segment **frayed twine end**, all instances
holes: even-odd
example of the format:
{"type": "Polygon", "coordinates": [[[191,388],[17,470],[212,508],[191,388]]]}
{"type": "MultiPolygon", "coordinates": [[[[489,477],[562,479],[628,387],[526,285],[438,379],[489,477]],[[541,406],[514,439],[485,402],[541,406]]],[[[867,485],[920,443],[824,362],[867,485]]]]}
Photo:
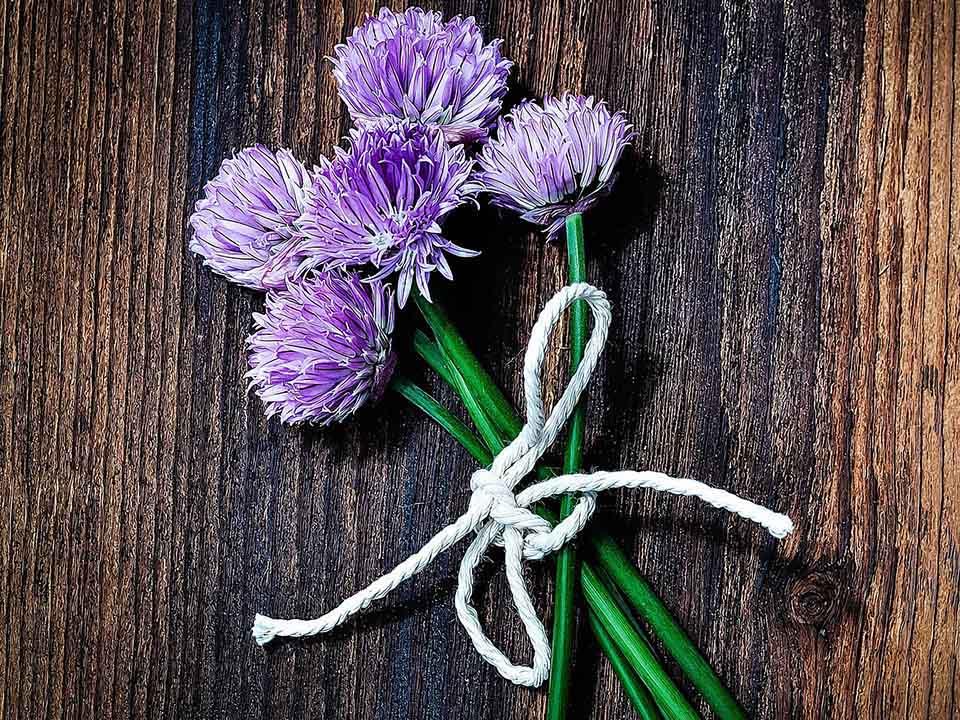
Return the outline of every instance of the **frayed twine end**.
{"type": "Polygon", "coordinates": [[[254,639],[258,645],[263,646],[272,641],[276,636],[276,620],[264,615],[256,614],[254,623],[251,632],[254,639]]]}
{"type": "Polygon", "coordinates": [[[794,529],[794,525],[792,521],[788,516],[780,514],[774,514],[770,522],[767,526],[768,531],[775,537],[781,539],[792,533],[794,529]]]}

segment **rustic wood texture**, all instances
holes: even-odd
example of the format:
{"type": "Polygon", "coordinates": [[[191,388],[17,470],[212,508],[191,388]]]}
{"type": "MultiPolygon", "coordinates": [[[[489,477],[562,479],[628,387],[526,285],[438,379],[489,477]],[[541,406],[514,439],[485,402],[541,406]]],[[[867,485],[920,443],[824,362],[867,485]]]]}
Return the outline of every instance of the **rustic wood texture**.
{"type": "MultiPolygon", "coordinates": [[[[448,438],[395,398],[342,429],[298,432],[268,421],[245,389],[243,339],[261,298],[212,276],[185,250],[188,213],[202,186],[231,150],[259,140],[315,160],[349,125],[323,57],[375,6],[369,2],[96,0],[4,0],[0,12],[0,710],[2,718],[541,718],[545,694],[509,686],[474,654],[451,609],[456,558],[447,557],[367,618],[325,639],[259,650],[248,636],[254,611],[313,616],[405,556],[465,506],[470,460],[448,438]]],[[[653,468],[703,479],[791,513],[799,531],[784,544],[678,498],[624,493],[606,501],[602,522],[619,536],[753,717],[768,718],[948,718],[957,716],[960,579],[960,185],[956,179],[958,22],[953,2],[665,0],[468,0],[429,5],[474,16],[516,62],[516,97],[571,90],[592,93],[627,111],[638,130],[637,150],[607,207],[587,218],[590,274],[616,305],[612,340],[589,402],[589,463],[604,467],[653,468]]],[[[486,211],[453,221],[451,231],[485,250],[443,294],[495,374],[517,395],[519,356],[536,312],[563,280],[563,255],[509,217],[486,211]]],[[[631,718],[626,700],[589,638],[581,633],[574,718],[631,718]]],[[[506,588],[491,570],[484,616],[499,619],[506,588]]],[[[516,654],[527,652],[515,623],[498,621],[494,634],[516,654]]],[[[549,570],[535,570],[541,606],[549,607],[549,570]]]]}

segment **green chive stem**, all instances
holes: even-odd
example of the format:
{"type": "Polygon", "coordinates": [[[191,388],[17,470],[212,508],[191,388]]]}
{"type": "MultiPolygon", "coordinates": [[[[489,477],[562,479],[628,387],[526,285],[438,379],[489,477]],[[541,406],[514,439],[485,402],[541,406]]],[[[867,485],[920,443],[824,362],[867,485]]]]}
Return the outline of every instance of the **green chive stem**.
{"type": "MultiPolygon", "coordinates": [[[[576,549],[571,543],[558,552],[555,580],[551,670],[546,719],[551,720],[565,720],[567,713],[575,632],[576,586],[577,572],[576,549]]],[[[568,278],[570,284],[586,282],[585,251],[582,214],[574,213],[566,219],[568,278]]],[[[585,422],[585,398],[582,397],[569,421],[569,431],[564,456],[564,473],[575,473],[581,469],[585,422]]],[[[587,304],[581,300],[574,302],[570,309],[570,341],[571,373],[575,372],[582,359],[587,340],[587,304]]],[[[572,494],[561,498],[560,519],[567,517],[573,510],[577,499],[572,494]]]]}
{"type": "Polygon", "coordinates": [[[594,612],[589,610],[588,615],[589,625],[601,650],[608,659],[631,703],[641,720],[662,720],[655,702],[594,612]]]}
{"type": "Polygon", "coordinates": [[[522,425],[510,402],[485,370],[442,308],[436,303],[428,300],[415,290],[413,297],[418,308],[436,338],[438,344],[445,352],[453,366],[458,368],[467,385],[475,391],[478,398],[484,401],[487,416],[500,431],[502,436],[512,439],[520,433],[522,425]]]}
{"type": "Polygon", "coordinates": [[[488,465],[492,460],[484,445],[469,429],[466,425],[424,390],[405,377],[395,374],[390,383],[390,387],[401,395],[440,425],[476,458],[486,458],[483,464],[488,465]]]}
{"type": "Polygon", "coordinates": [[[647,581],[633,565],[614,539],[607,533],[595,529],[590,535],[591,551],[599,564],[662,643],[667,652],[672,656],[685,674],[721,720],[745,720],[747,715],[721,681],[697,647],[682,628],[647,581]]]}
{"type": "Polygon", "coordinates": [[[671,720],[696,720],[699,716],[663,668],[650,648],[636,630],[630,620],[606,591],[600,578],[589,564],[582,564],[580,576],[583,594],[590,608],[595,614],[632,668],[642,680],[665,716],[671,720]]]}

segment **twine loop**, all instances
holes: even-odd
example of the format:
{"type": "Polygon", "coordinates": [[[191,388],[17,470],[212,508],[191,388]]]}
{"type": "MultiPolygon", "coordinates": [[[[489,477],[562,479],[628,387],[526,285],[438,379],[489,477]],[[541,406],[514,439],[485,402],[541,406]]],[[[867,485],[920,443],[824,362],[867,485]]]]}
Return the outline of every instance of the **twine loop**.
{"type": "Polygon", "coordinates": [[[533,604],[524,577],[524,561],[541,559],[560,549],[583,530],[596,508],[596,493],[614,488],[646,488],[694,497],[758,523],[776,537],[784,537],[793,530],[791,519],[726,492],[691,479],[674,478],[655,472],[621,471],[563,475],[538,482],[517,493],[514,488],[531,472],[569,418],[594,371],[606,340],[611,318],[610,305],[603,292],[588,284],[580,283],[564,287],[546,305],[534,326],[525,356],[524,375],[526,422],[518,437],[499,453],[489,468],[476,470],[469,481],[472,492],[468,510],[395,568],[324,615],[313,620],[279,620],[257,614],[252,633],[261,646],[278,636],[299,637],[330,631],[429,565],[438,554],[475,532],[460,564],[455,601],[458,617],[479,654],[516,685],[540,686],[550,674],[550,640],[533,604]],[[515,664],[486,636],[472,602],[475,570],[492,545],[503,546],[505,574],[516,611],[533,648],[533,662],[528,666],[515,664]],[[544,413],[541,374],[551,332],[567,308],[578,299],[588,304],[595,322],[583,358],[549,415],[544,413]],[[530,509],[535,502],[569,493],[579,496],[573,511],[554,527],[530,509]]]}

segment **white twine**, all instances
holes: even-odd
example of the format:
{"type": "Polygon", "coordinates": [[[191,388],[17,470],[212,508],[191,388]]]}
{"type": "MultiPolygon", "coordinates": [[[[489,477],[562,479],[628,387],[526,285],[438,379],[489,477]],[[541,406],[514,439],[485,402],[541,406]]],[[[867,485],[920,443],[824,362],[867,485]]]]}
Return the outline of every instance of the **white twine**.
{"type": "Polygon", "coordinates": [[[791,519],[724,491],[693,480],[673,478],[660,473],[626,471],[563,475],[535,483],[515,495],[514,487],[530,473],[571,415],[595,368],[606,340],[611,317],[609,303],[603,292],[585,282],[564,287],[548,302],[535,324],[525,356],[524,377],[527,421],[518,437],[495,458],[490,469],[478,469],[471,478],[472,495],[466,512],[438,533],[419,550],[389,572],[324,615],[313,620],[277,619],[258,614],[251,633],[260,646],[278,637],[303,637],[331,631],[427,567],[437,556],[476,530],[476,536],[465,551],[460,567],[455,601],[458,617],[480,655],[510,681],[521,685],[540,686],[549,676],[551,650],[546,631],[535,610],[523,576],[523,560],[538,560],[558,550],[581,532],[596,508],[595,493],[616,488],[648,488],[696,498],[762,525],[775,537],[782,538],[794,530],[791,519]],[[472,603],[475,570],[492,544],[503,545],[506,575],[513,601],[533,648],[532,666],[515,665],[486,636],[472,603]],[[593,314],[594,326],[581,363],[546,421],[541,392],[541,371],[551,331],[567,308],[578,299],[587,302],[593,314]],[[535,501],[570,493],[580,495],[573,512],[554,526],[528,509],[535,501]]]}

